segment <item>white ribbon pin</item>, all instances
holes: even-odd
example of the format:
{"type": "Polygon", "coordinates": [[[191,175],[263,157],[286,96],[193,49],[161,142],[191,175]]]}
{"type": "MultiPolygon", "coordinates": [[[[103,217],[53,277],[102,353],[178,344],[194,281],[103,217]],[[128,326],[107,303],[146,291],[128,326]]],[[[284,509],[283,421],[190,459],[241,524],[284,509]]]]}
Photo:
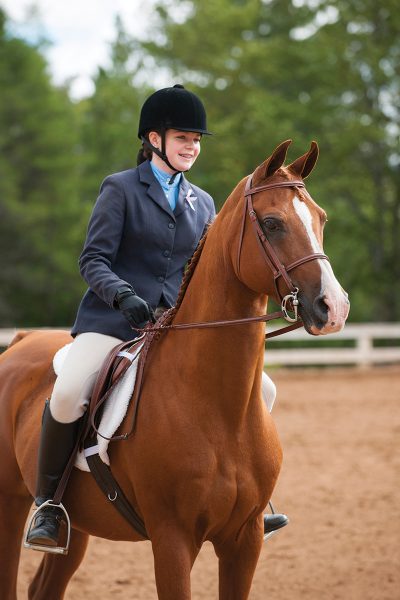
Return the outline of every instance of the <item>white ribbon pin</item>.
{"type": "Polygon", "coordinates": [[[185,199],[188,203],[190,207],[194,212],[195,210],[195,206],[194,208],[193,202],[197,200],[197,197],[190,195],[194,192],[193,191],[190,187],[189,190],[187,194],[185,199]]]}

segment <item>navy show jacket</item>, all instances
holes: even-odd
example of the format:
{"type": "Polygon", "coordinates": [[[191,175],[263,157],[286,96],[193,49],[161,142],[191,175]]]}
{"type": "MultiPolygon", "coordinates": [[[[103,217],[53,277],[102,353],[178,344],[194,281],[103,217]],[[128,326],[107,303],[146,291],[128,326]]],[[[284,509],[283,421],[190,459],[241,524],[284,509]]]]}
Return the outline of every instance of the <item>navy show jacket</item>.
{"type": "Polygon", "coordinates": [[[208,223],[212,222],[215,216],[215,208],[211,196],[198,187],[192,184],[182,175],[176,207],[172,210],[158,180],[154,176],[150,163],[146,161],[137,167],[108,176],[103,182],[89,222],[86,240],[79,261],[80,271],[89,287],[82,299],[71,334],[75,335],[85,332],[96,332],[114,336],[123,340],[133,339],[136,335],[123,315],[112,306],[117,289],[127,283],[155,309],[161,303],[166,307],[174,306],[183,275],[184,266],[191,257],[208,223]]]}

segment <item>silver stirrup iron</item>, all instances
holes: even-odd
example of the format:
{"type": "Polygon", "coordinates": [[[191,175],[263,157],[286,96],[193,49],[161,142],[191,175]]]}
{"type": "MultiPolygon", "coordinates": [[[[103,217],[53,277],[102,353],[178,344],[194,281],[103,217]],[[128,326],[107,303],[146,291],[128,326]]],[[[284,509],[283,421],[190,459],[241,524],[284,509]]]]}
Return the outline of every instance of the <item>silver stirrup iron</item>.
{"type": "Polygon", "coordinates": [[[48,500],[38,507],[34,511],[28,523],[24,541],[24,547],[30,549],[49,553],[67,555],[69,549],[71,529],[71,525],[69,516],[65,508],[62,503],[58,504],[54,504],[52,500],[48,500]],[[35,518],[42,509],[49,506],[52,507],[60,508],[63,512],[65,516],[67,528],[67,538],[65,546],[50,546],[39,544],[33,544],[28,541],[28,537],[31,531],[35,518]]]}
{"type": "Polygon", "coordinates": [[[289,322],[296,322],[298,319],[298,308],[299,302],[297,296],[300,288],[295,287],[293,292],[285,296],[282,300],[281,307],[283,314],[284,318],[289,322]],[[294,314],[294,317],[291,316],[288,311],[289,310],[288,305],[290,302],[292,306],[292,310],[294,314]]]}

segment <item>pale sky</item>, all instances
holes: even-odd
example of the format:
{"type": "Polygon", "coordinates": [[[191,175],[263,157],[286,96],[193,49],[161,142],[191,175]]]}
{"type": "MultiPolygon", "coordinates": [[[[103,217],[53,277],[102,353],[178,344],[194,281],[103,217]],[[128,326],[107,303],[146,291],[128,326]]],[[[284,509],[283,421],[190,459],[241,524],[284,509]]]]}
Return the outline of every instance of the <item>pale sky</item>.
{"type": "Polygon", "coordinates": [[[127,32],[139,38],[148,33],[150,24],[154,15],[154,0],[0,0],[0,5],[12,20],[14,30],[28,39],[36,39],[41,32],[53,42],[45,52],[55,84],[62,83],[68,78],[77,76],[71,86],[71,96],[76,99],[90,94],[94,89],[90,78],[96,71],[98,65],[107,65],[108,45],[115,37],[115,17],[120,14],[127,32]],[[32,6],[36,6],[40,12],[39,24],[24,25],[27,11],[32,6]]]}

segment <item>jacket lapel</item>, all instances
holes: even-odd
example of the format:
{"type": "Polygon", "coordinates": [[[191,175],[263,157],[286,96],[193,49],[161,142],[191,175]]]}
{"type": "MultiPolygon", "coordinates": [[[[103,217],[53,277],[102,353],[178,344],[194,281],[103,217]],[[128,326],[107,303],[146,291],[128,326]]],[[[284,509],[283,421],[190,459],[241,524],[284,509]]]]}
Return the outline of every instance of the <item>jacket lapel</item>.
{"type": "Polygon", "coordinates": [[[194,201],[189,204],[187,197],[195,197],[195,194],[191,190],[191,186],[182,173],[182,176],[177,203],[174,212],[176,216],[180,215],[183,211],[188,210],[196,210],[195,201],[194,201]]]}
{"type": "Polygon", "coordinates": [[[149,161],[146,161],[138,166],[139,173],[139,177],[140,181],[148,186],[147,195],[166,212],[167,212],[170,217],[175,220],[175,215],[171,208],[163,190],[162,190],[161,186],[155,177],[151,168],[149,161]]]}

